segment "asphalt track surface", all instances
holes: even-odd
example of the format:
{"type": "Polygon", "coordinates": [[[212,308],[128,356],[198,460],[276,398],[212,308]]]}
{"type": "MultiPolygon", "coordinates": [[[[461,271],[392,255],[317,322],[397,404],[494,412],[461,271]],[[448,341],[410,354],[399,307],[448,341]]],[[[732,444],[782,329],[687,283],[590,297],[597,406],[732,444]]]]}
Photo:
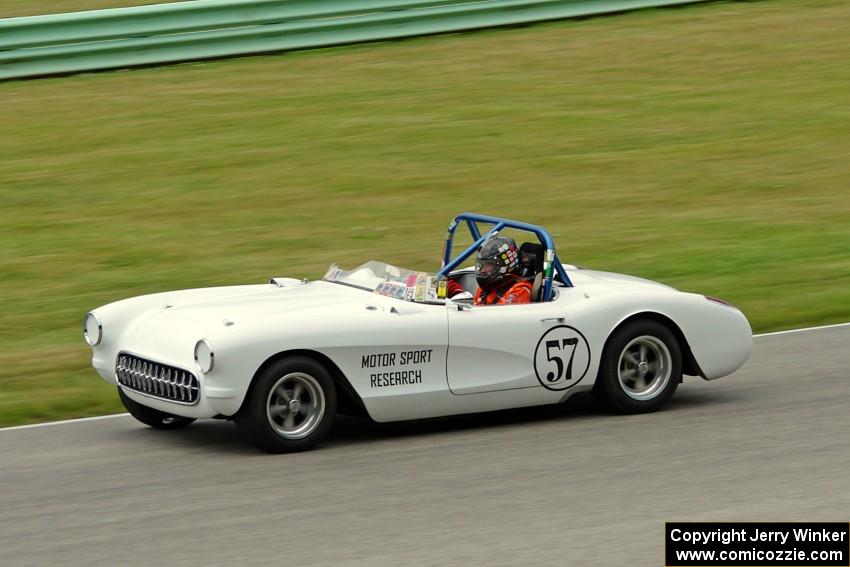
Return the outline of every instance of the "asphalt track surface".
{"type": "Polygon", "coordinates": [[[850,326],[756,338],[753,356],[739,372],[716,382],[687,379],[666,411],[640,416],[607,416],[588,398],[573,399],[567,405],[412,423],[380,425],[357,419],[341,419],[319,451],[270,457],[244,444],[232,423],[202,421],[181,432],[161,432],[146,428],[127,417],[0,431],[0,565],[331,565],[662,565],[664,521],[772,520],[777,521],[850,521],[850,326]]]}

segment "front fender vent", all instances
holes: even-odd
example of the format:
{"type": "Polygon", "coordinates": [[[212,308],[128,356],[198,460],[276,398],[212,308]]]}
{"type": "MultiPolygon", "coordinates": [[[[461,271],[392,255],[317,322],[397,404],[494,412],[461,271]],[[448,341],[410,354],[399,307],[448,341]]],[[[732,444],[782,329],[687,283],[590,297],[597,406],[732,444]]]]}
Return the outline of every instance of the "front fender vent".
{"type": "Polygon", "coordinates": [[[155,362],[125,353],[120,353],[117,358],[116,367],[116,376],[119,383],[126,388],[156,398],[181,404],[190,405],[197,403],[200,391],[199,380],[192,372],[179,368],[155,362]]]}

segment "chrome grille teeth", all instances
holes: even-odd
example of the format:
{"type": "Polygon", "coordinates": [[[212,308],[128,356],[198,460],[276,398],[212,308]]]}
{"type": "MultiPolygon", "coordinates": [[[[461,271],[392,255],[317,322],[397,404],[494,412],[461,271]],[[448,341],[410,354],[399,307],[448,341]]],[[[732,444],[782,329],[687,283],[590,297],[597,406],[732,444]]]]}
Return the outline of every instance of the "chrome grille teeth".
{"type": "Polygon", "coordinates": [[[187,396],[185,385],[185,380],[183,375],[181,375],[179,381],[177,382],[180,393],[181,400],[185,400],[187,396]]]}
{"type": "Polygon", "coordinates": [[[195,375],[187,371],[122,353],[118,357],[116,361],[116,376],[120,384],[128,388],[162,399],[189,404],[197,403],[199,396],[199,382],[195,375]]]}
{"type": "Polygon", "coordinates": [[[165,367],[160,367],[160,379],[166,388],[166,393],[170,399],[176,399],[174,392],[174,388],[173,384],[166,380],[166,372],[165,367]]]}
{"type": "Polygon", "coordinates": [[[165,375],[164,367],[160,366],[157,373],[157,378],[162,387],[164,394],[170,399],[175,399],[171,392],[170,384],[165,380],[164,373],[165,375]]]}

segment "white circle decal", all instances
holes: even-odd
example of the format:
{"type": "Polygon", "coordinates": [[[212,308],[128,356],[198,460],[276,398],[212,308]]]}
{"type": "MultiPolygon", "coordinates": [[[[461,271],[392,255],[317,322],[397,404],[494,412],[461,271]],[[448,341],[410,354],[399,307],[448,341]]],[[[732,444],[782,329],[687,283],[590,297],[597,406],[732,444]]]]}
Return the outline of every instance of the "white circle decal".
{"type": "Polygon", "coordinates": [[[590,359],[590,351],[586,338],[575,328],[565,325],[559,325],[549,329],[540,339],[536,348],[534,362],[534,367],[538,380],[544,388],[557,391],[565,390],[577,384],[585,375],[589,369],[590,359]]]}

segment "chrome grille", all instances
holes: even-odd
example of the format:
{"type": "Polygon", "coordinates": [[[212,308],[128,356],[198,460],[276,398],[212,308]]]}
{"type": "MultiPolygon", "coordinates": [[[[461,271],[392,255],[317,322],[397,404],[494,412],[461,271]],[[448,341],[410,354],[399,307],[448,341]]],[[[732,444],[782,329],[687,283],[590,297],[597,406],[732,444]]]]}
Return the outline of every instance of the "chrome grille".
{"type": "Polygon", "coordinates": [[[184,404],[193,404],[198,401],[200,388],[198,379],[194,374],[186,370],[158,363],[125,353],[119,353],[116,364],[116,375],[119,383],[125,387],[153,397],[184,404]]]}

